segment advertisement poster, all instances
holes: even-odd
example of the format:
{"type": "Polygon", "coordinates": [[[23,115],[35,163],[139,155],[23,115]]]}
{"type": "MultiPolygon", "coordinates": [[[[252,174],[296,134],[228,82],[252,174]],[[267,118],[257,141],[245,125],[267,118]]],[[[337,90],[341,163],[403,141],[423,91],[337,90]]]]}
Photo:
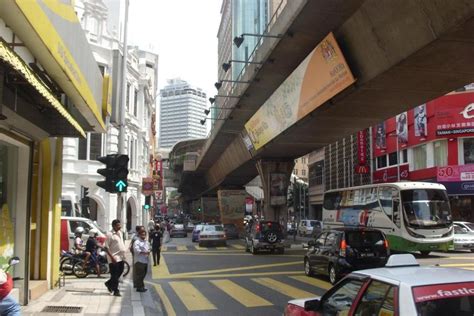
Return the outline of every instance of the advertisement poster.
{"type": "Polygon", "coordinates": [[[253,209],[254,201],[252,197],[247,197],[245,200],[245,215],[252,215],[253,211],[253,209]]]}
{"type": "Polygon", "coordinates": [[[315,48],[266,101],[245,125],[246,130],[255,149],[257,150],[302,118],[355,82],[354,78],[332,32],[321,42],[315,48]]]}
{"type": "Polygon", "coordinates": [[[396,129],[398,138],[398,142],[401,144],[405,144],[405,146],[408,142],[408,127],[407,116],[407,112],[404,112],[396,116],[396,129]]]}
{"type": "Polygon", "coordinates": [[[435,107],[436,136],[462,135],[474,133],[474,93],[460,93],[458,94],[449,95],[432,101],[435,107]]]}
{"type": "Polygon", "coordinates": [[[414,122],[415,136],[420,137],[426,137],[428,134],[427,129],[427,125],[426,104],[422,104],[414,108],[414,122]]]}
{"type": "Polygon", "coordinates": [[[474,164],[468,164],[466,165],[453,165],[441,167],[438,167],[437,172],[437,182],[451,182],[470,181],[474,181],[474,164]]]}
{"type": "Polygon", "coordinates": [[[377,124],[375,134],[376,142],[375,140],[376,148],[379,149],[385,149],[386,147],[386,133],[385,122],[380,122],[382,123],[377,124]]]}
{"type": "Polygon", "coordinates": [[[7,204],[3,204],[3,205],[0,211],[0,268],[7,263],[10,258],[14,255],[14,231],[13,224],[11,220],[9,209],[7,204]]]}
{"type": "Polygon", "coordinates": [[[286,178],[286,174],[282,173],[271,173],[270,176],[270,205],[281,205],[286,204],[287,192],[286,178]]]}
{"type": "Polygon", "coordinates": [[[253,199],[249,197],[247,192],[244,190],[218,190],[218,202],[220,213],[221,222],[226,224],[228,223],[232,223],[236,225],[240,231],[243,231],[243,219],[246,213],[247,203],[248,199],[250,199],[253,206],[253,199]]]}

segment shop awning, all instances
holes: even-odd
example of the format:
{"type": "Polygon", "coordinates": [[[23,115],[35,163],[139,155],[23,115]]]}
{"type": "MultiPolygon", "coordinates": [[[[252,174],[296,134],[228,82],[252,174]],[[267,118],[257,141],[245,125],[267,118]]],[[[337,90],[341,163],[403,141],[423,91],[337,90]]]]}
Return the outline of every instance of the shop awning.
{"type": "MultiPolygon", "coordinates": [[[[78,133],[84,137],[87,137],[83,129],[80,125],[56,98],[45,84],[25,62],[2,40],[0,40],[0,59],[24,78],[29,85],[47,101],[47,103],[59,113],[61,117],[65,119],[78,133]]],[[[54,135],[58,137],[62,135],[54,135]]]]}

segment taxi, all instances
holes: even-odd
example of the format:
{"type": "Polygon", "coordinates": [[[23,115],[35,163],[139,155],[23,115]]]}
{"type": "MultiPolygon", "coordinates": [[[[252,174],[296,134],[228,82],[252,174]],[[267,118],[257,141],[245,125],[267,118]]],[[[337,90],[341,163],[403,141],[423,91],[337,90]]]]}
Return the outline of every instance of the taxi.
{"type": "Polygon", "coordinates": [[[432,316],[457,315],[461,316],[474,315],[474,271],[465,270],[456,268],[446,268],[434,266],[420,266],[412,254],[398,254],[390,256],[385,267],[358,271],[349,274],[321,297],[293,300],[289,301],[284,312],[285,316],[322,315],[357,315],[402,316],[409,315],[432,316]]]}

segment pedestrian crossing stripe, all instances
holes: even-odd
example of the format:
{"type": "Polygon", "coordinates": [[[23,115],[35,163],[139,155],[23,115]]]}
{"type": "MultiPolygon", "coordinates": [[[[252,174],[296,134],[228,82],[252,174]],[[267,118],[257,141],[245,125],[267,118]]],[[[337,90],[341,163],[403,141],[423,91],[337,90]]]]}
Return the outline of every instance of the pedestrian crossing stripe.
{"type": "Polygon", "coordinates": [[[161,249],[162,253],[163,252],[167,251],[167,246],[162,246],[161,249]]]}
{"type": "Polygon", "coordinates": [[[229,280],[211,280],[210,282],[234,299],[246,307],[255,307],[270,306],[274,304],[256,295],[250,291],[229,280]]]}
{"type": "Polygon", "coordinates": [[[445,267],[456,267],[460,268],[467,267],[474,267],[474,263],[456,263],[454,264],[441,264],[438,266],[445,267]]]}
{"type": "Polygon", "coordinates": [[[245,247],[241,245],[235,244],[231,245],[231,247],[241,250],[246,248],[245,247]]]}
{"type": "Polygon", "coordinates": [[[301,282],[312,285],[313,286],[327,290],[331,288],[332,286],[331,284],[322,280],[315,278],[309,277],[304,275],[302,276],[290,276],[290,278],[294,279],[301,282]]]}
{"type": "Polygon", "coordinates": [[[217,250],[224,250],[228,249],[228,247],[216,247],[217,250]]]}
{"type": "Polygon", "coordinates": [[[316,296],[316,294],[311,293],[292,286],[286,284],[282,282],[269,278],[252,278],[252,281],[269,288],[274,290],[282,294],[290,297],[296,299],[316,296]]]}
{"type": "Polygon", "coordinates": [[[196,245],[194,246],[196,250],[207,250],[208,248],[207,247],[203,247],[196,245]]]}
{"type": "Polygon", "coordinates": [[[189,311],[194,311],[213,310],[217,309],[205,296],[188,281],[174,281],[168,283],[174,291],[175,291],[179,298],[189,311]]]}
{"type": "Polygon", "coordinates": [[[187,247],[183,245],[178,245],[177,248],[178,251],[187,251],[187,247]]]}

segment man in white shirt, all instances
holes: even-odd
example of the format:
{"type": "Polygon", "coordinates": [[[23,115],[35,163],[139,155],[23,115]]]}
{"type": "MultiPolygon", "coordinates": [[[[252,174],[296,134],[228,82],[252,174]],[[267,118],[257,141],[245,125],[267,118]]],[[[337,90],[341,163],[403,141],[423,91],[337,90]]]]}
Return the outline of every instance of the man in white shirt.
{"type": "Polygon", "coordinates": [[[122,274],[124,270],[125,251],[125,247],[123,239],[123,235],[121,231],[121,224],[120,220],[116,219],[112,221],[112,231],[107,233],[107,238],[105,244],[105,249],[109,256],[111,260],[109,264],[110,278],[105,284],[110,293],[112,291],[114,296],[121,296],[118,286],[119,286],[119,279],[122,274]]]}
{"type": "Polygon", "coordinates": [[[144,286],[144,279],[146,275],[147,271],[148,264],[150,251],[150,245],[146,237],[146,230],[140,230],[139,234],[139,238],[135,241],[134,246],[134,272],[135,270],[134,277],[134,283],[137,289],[137,292],[145,292],[148,290],[144,286]]]}

